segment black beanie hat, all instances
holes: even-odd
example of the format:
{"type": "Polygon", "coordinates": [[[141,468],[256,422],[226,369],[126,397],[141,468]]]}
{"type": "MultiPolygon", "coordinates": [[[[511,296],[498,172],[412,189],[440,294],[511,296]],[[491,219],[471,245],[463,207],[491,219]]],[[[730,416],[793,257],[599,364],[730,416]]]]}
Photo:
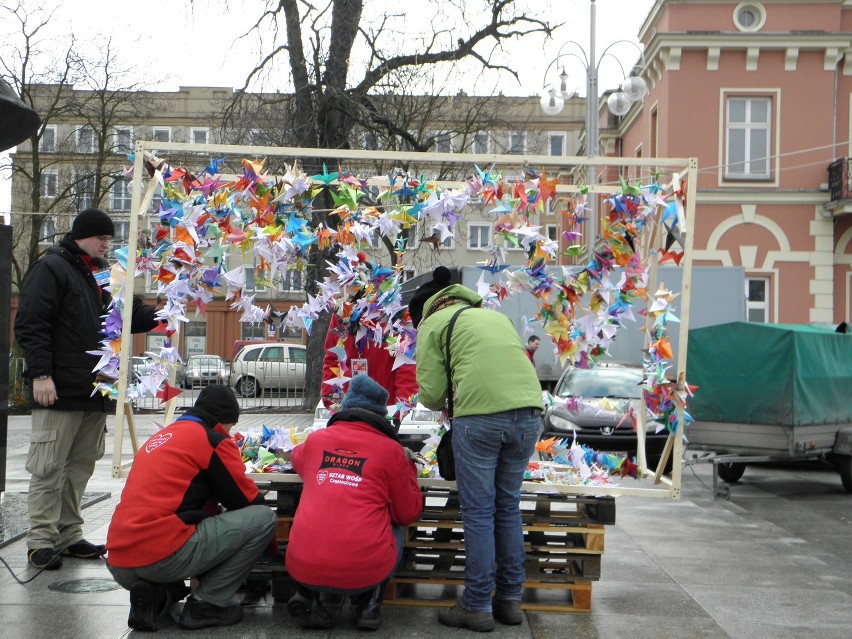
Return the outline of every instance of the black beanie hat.
{"type": "Polygon", "coordinates": [[[216,419],[220,424],[234,424],[239,420],[240,408],[239,404],[233,391],[229,386],[221,384],[212,384],[203,388],[193,406],[208,413],[216,419]]]}
{"type": "Polygon", "coordinates": [[[452,273],[446,266],[438,266],[433,270],[432,277],[432,281],[426,283],[420,286],[412,297],[408,306],[409,312],[414,328],[418,326],[422,318],[424,305],[429,298],[450,285],[452,273]]]}
{"type": "Polygon", "coordinates": [[[350,381],[349,388],[341,403],[341,408],[345,409],[352,408],[361,408],[383,416],[388,415],[387,404],[389,393],[375,381],[367,375],[362,374],[356,376],[350,381]]]}
{"type": "Polygon", "coordinates": [[[79,213],[73,221],[70,236],[74,240],[103,235],[115,236],[115,231],[113,221],[106,213],[98,209],[90,208],[79,213]]]}

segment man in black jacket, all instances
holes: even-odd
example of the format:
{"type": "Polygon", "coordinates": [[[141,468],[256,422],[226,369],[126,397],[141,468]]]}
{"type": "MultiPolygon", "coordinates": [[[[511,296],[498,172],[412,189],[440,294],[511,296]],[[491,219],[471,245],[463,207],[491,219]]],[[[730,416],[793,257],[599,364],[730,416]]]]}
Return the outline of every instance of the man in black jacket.
{"type": "MultiPolygon", "coordinates": [[[[15,324],[15,337],[23,351],[27,376],[31,381],[32,435],[25,468],[32,474],[28,495],[30,530],[27,536],[28,558],[31,565],[38,568],[57,569],[62,565],[61,555],[95,560],[104,554],[104,546],[83,540],[81,506],[82,494],[99,458],[103,456],[107,412],[111,409],[111,401],[99,393],[93,394],[98,356],[87,353],[98,350],[102,334],[102,318],[112,298],[104,287],[109,281],[108,265],[104,258],[114,234],[114,225],[109,216],[97,209],[86,209],[75,217],[70,231],[38,261],[32,264],[23,281],[15,324]]],[[[136,298],[133,305],[132,332],[145,332],[156,327],[155,309],[136,298]]]]}

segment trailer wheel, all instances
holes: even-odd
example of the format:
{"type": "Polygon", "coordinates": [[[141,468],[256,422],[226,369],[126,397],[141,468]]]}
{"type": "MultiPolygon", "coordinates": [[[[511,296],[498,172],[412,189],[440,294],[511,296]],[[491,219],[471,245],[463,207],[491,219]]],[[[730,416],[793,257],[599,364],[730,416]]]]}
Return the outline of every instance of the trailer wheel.
{"type": "Polygon", "coordinates": [[[729,484],[722,482],[718,484],[716,489],[715,496],[726,500],[730,499],[731,490],[729,484]]]}
{"type": "Polygon", "coordinates": [[[836,455],[835,466],[840,475],[842,484],[847,493],[852,494],[852,456],[848,455],[836,455]]]}
{"type": "Polygon", "coordinates": [[[736,483],[743,475],[747,465],[743,463],[718,463],[716,466],[717,473],[720,479],[729,483],[736,483]]]}

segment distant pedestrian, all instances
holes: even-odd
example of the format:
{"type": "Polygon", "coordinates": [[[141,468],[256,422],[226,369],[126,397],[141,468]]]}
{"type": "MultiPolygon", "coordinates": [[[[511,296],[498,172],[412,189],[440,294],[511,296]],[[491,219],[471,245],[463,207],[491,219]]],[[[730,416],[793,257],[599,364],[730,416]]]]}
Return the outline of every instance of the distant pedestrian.
{"type": "Polygon", "coordinates": [[[531,335],[528,340],[525,349],[527,356],[532,364],[535,365],[534,356],[540,345],[540,338],[535,335],[531,335]]]}
{"type": "MultiPolygon", "coordinates": [[[[104,554],[104,546],[83,540],[81,498],[98,460],[104,455],[106,413],[113,411],[113,401],[99,393],[93,394],[99,355],[90,353],[99,349],[102,336],[102,318],[110,303],[108,263],[104,259],[114,234],[113,220],[99,209],[86,209],[76,216],[68,233],[27,271],[21,290],[15,324],[15,338],[23,351],[26,368],[24,375],[31,381],[32,433],[26,468],[32,475],[28,493],[29,531],[26,538],[29,563],[36,568],[57,569],[62,565],[61,555],[95,560],[104,554]]],[[[131,332],[146,332],[156,327],[155,308],[144,304],[138,296],[133,302],[131,332]]]]}
{"type": "Polygon", "coordinates": [[[410,301],[409,311],[418,331],[416,353],[417,379],[420,389],[420,402],[432,410],[443,410],[450,392],[454,394],[454,420],[452,426],[452,443],[465,540],[465,588],[459,605],[438,612],[441,624],[486,632],[494,628],[494,619],[511,626],[522,622],[520,603],[525,574],[525,556],[520,505],[520,490],[524,472],[533,453],[540,429],[540,415],[543,407],[540,384],[525,355],[523,345],[510,319],[499,312],[481,308],[482,297],[460,284],[449,285],[450,271],[442,266],[435,269],[432,281],[420,287],[410,301]],[[450,355],[450,384],[446,368],[446,348],[450,355]],[[448,339],[448,328],[454,316],[456,321],[448,339]]]}
{"type": "Polygon", "coordinates": [[[255,483],[246,476],[239,449],[228,434],[239,418],[239,405],[231,387],[214,383],[204,388],[191,409],[151,438],[138,450],[109,528],[107,538],[107,566],[117,582],[130,591],[129,627],[136,630],[154,631],[171,605],[190,594],[184,580],[195,577],[199,583],[184,605],[178,624],[193,629],[235,624],[243,618],[242,608],[231,600],[263,552],[270,546],[276,522],[274,510],[267,506],[255,483]]]}

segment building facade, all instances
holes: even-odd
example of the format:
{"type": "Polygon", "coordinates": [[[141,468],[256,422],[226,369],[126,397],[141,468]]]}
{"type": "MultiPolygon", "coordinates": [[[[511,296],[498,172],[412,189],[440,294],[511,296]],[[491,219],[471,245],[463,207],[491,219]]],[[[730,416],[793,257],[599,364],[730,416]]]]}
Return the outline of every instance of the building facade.
{"type": "Polygon", "coordinates": [[[699,170],[696,205],[694,265],[742,266],[746,271],[747,320],[776,323],[839,323],[852,318],[852,202],[848,186],[852,107],[852,5],[849,0],[816,0],[812,2],[762,1],[656,0],[638,35],[644,46],[649,96],[620,120],[611,118],[603,134],[608,153],[633,157],[697,157],[699,170]]]}
{"type": "MultiPolygon", "coordinates": [[[[127,171],[131,163],[128,156],[136,139],[197,144],[230,144],[270,146],[287,135],[271,128],[268,119],[263,126],[231,128],[223,117],[235,93],[228,87],[185,87],[176,92],[152,92],[133,95],[135,106],[125,117],[106,119],[56,118],[45,123],[36,150],[28,141],[19,145],[12,159],[17,167],[37,167],[33,170],[13,173],[11,219],[17,230],[16,250],[22,263],[32,232],[38,233],[38,248],[43,251],[66,233],[76,212],[93,205],[107,211],[117,223],[114,250],[126,246],[132,197],[127,171]],[[22,176],[37,174],[38,199],[33,203],[32,184],[22,176]],[[35,215],[37,226],[28,223],[35,215]]],[[[518,169],[527,155],[573,156],[579,148],[585,101],[575,97],[558,119],[544,117],[538,107],[538,98],[480,97],[462,94],[442,98],[408,130],[418,149],[443,153],[510,154],[519,156],[518,169]]],[[[466,209],[453,238],[446,239],[439,248],[419,241],[431,230],[413,228],[404,264],[406,277],[430,271],[438,264],[461,266],[487,261],[494,228],[490,207],[473,204],[466,209]]],[[[241,323],[225,299],[217,298],[187,324],[178,346],[182,356],[211,352],[230,360],[235,339],[305,340],[301,331],[241,323]]],[[[255,295],[256,303],[283,312],[305,300],[304,283],[299,272],[273,285],[254,277],[254,269],[247,269],[246,294],[255,295]]],[[[410,142],[355,128],[349,144],[352,148],[410,150],[410,142]]],[[[134,335],[133,354],[155,349],[165,339],[161,334],[134,335]]],[[[143,232],[152,233],[163,194],[159,187],[143,222],[143,232]]],[[[473,168],[446,163],[440,178],[462,180],[471,175],[473,168]]],[[[169,164],[199,171],[210,158],[168,157],[169,164]]],[[[538,221],[552,238],[557,237],[559,214],[548,210],[538,221]]],[[[139,278],[135,287],[149,302],[156,299],[157,281],[139,278]]],[[[368,166],[342,166],[358,175],[382,175],[390,167],[368,166]]],[[[367,251],[375,262],[389,264],[390,253],[383,246],[367,251]]],[[[518,266],[526,260],[522,249],[507,250],[507,262],[518,266]]],[[[69,89],[66,99],[84,104],[90,96],[69,89]]],[[[238,251],[228,257],[229,269],[239,266],[244,258],[238,251]]],[[[268,165],[273,174],[280,167],[268,165]]]]}

